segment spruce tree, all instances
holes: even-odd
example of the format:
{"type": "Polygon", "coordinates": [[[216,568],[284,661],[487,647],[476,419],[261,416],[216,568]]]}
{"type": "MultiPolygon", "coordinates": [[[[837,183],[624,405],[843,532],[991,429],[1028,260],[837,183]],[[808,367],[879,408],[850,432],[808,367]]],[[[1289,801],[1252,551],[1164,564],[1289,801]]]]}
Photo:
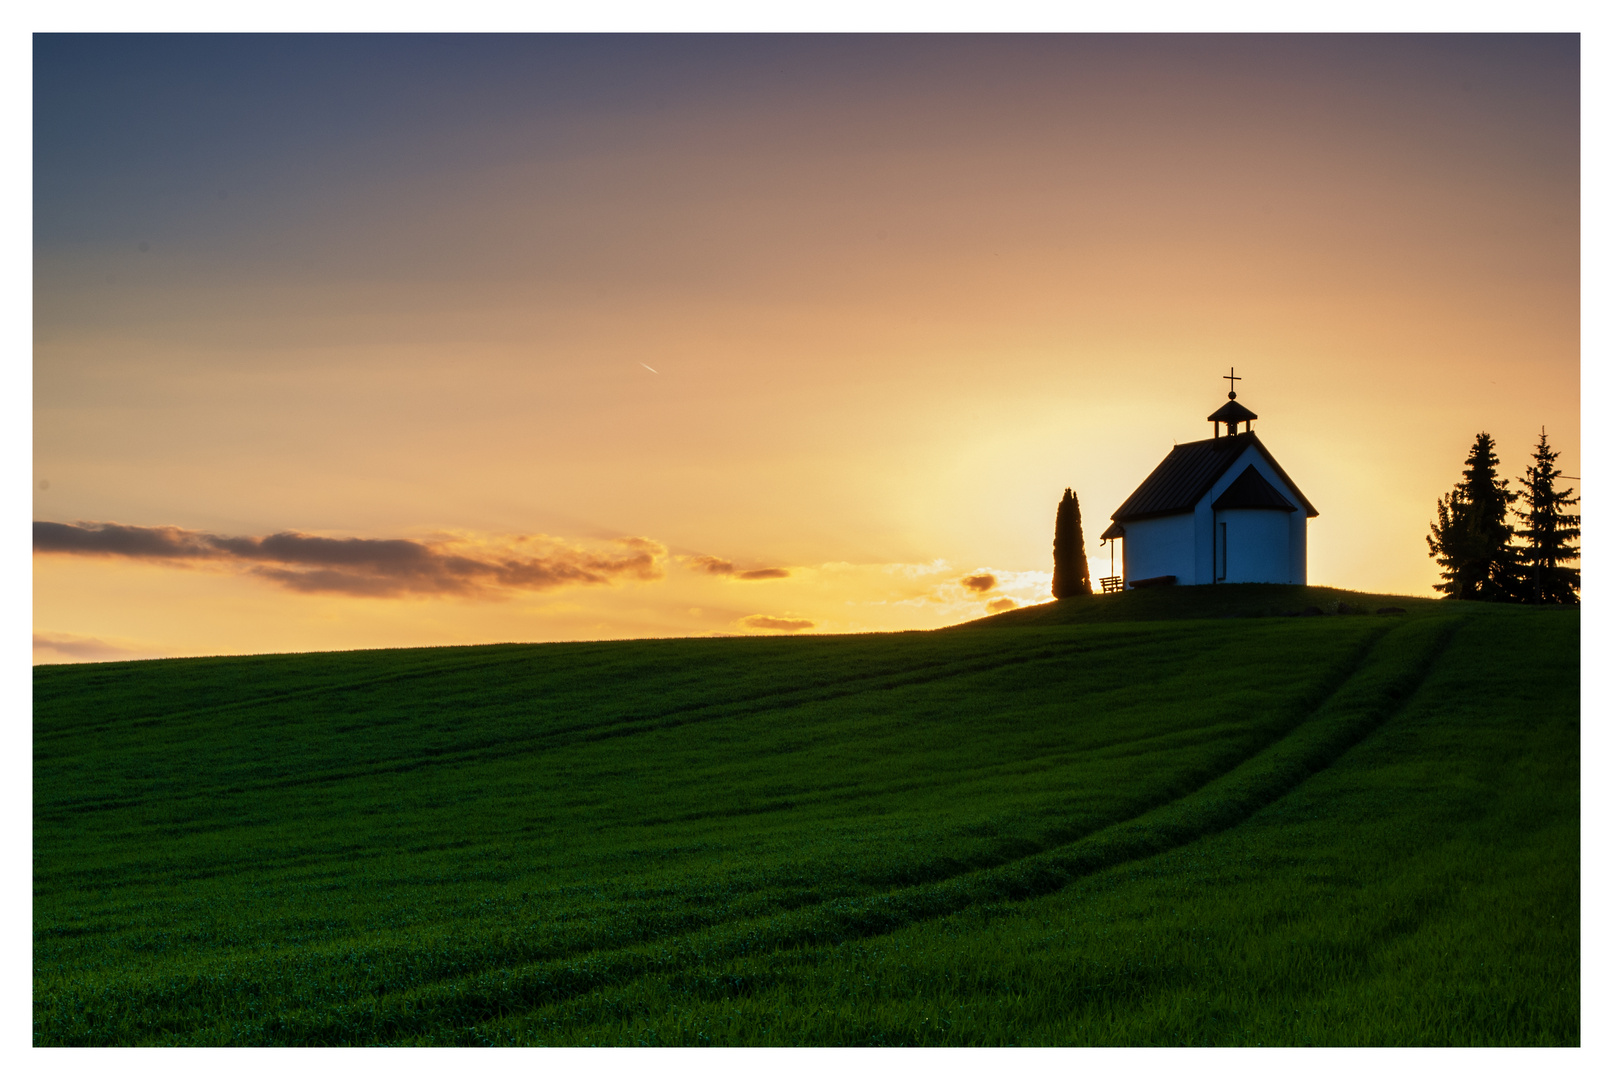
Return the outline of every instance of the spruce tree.
{"type": "Polygon", "coordinates": [[[1559,454],[1551,450],[1543,428],[1540,439],[1535,449],[1534,462],[1520,479],[1524,509],[1518,512],[1524,524],[1516,533],[1524,542],[1521,553],[1525,569],[1526,600],[1533,603],[1577,604],[1580,585],[1580,569],[1564,564],[1578,560],[1579,515],[1566,513],[1566,508],[1577,505],[1580,500],[1572,495],[1573,488],[1557,489],[1554,482],[1563,475],[1554,465],[1559,454]]]}
{"type": "Polygon", "coordinates": [[[1523,599],[1524,585],[1506,514],[1518,495],[1507,488],[1507,480],[1498,478],[1494,439],[1486,432],[1478,433],[1460,483],[1436,504],[1436,517],[1427,540],[1431,554],[1441,568],[1442,581],[1434,587],[1454,598],[1495,601],[1523,599]]]}
{"type": "Polygon", "coordinates": [[[1055,598],[1060,599],[1072,596],[1092,594],[1088,563],[1084,547],[1078,498],[1067,487],[1057,509],[1053,550],[1054,564],[1052,591],[1055,598]]]}

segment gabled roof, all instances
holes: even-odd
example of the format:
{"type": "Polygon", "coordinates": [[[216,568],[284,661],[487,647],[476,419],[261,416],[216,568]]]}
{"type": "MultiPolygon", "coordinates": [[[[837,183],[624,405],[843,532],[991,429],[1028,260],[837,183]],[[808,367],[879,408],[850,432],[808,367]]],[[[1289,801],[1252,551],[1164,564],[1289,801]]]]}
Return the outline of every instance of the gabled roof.
{"type": "Polygon", "coordinates": [[[1253,465],[1249,465],[1220,495],[1212,504],[1214,510],[1246,509],[1273,509],[1291,512],[1297,510],[1253,465]]]}
{"type": "MultiPolygon", "coordinates": [[[[1308,518],[1319,515],[1252,431],[1239,434],[1177,445],[1111,517],[1117,523],[1190,512],[1214,484],[1247,448],[1254,447],[1300,501],[1308,518]]],[[[1103,535],[1122,534],[1112,528],[1103,535]]]]}

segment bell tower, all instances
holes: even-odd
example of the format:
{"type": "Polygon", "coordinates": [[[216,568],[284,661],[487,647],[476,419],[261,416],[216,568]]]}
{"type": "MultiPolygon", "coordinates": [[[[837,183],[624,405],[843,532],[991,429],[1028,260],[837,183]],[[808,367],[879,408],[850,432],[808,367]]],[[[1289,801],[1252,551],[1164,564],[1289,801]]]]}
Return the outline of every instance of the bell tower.
{"type": "Polygon", "coordinates": [[[1220,426],[1226,423],[1228,436],[1238,434],[1238,425],[1242,423],[1246,432],[1250,430],[1250,422],[1258,418],[1256,414],[1236,402],[1235,382],[1243,379],[1235,375],[1235,368],[1230,368],[1229,375],[1221,377],[1229,381],[1228,402],[1206,418],[1213,424],[1214,439],[1221,436],[1220,426]]]}

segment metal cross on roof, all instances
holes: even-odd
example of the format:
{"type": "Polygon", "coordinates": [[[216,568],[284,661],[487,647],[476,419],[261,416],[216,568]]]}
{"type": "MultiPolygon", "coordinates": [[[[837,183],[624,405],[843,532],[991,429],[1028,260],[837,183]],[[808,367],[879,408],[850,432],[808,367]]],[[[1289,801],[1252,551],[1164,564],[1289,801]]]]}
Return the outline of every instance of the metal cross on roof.
{"type": "Polygon", "coordinates": [[[1230,375],[1221,377],[1229,380],[1229,399],[1236,399],[1235,386],[1235,381],[1241,381],[1243,377],[1237,377],[1235,374],[1235,367],[1229,367],[1230,375]]]}

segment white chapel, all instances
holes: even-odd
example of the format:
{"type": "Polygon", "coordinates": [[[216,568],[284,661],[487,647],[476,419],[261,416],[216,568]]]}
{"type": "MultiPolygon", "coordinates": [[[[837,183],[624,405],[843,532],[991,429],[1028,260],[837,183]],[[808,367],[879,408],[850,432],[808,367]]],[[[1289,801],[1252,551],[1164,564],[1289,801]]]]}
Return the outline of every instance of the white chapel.
{"type": "MultiPolygon", "coordinates": [[[[1121,543],[1124,589],[1157,585],[1256,582],[1306,584],[1307,520],[1319,514],[1251,429],[1258,415],[1238,403],[1233,389],[1226,404],[1206,418],[1213,424],[1213,438],[1177,445],[1115,512],[1102,540],[1121,543]]],[[[1239,382],[1234,371],[1227,379],[1239,382]]]]}

